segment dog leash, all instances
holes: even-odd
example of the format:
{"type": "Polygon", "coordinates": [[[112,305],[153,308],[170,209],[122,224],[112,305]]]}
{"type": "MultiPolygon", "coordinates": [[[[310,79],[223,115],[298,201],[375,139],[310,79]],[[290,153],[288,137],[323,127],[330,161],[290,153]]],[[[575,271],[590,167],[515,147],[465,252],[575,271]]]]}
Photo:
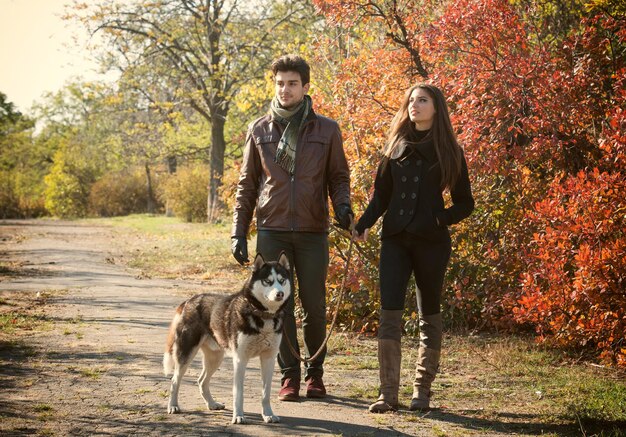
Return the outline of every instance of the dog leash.
{"type": "MultiPolygon", "coordinates": [[[[308,363],[314,361],[322,352],[326,346],[333,330],[335,326],[345,291],[345,286],[351,259],[353,246],[354,246],[354,237],[350,234],[350,241],[343,273],[343,277],[340,289],[339,297],[336,310],[328,332],[322,344],[316,353],[309,358],[304,358],[296,351],[285,330],[285,326],[283,324],[283,334],[289,348],[293,356],[303,363],[308,363]]],[[[351,222],[351,231],[354,224],[351,222]]]]}

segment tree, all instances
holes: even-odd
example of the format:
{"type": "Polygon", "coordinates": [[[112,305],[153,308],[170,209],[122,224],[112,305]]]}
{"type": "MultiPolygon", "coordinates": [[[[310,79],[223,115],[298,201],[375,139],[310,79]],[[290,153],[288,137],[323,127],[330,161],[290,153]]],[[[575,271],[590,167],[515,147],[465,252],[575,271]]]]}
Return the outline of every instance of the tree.
{"type": "Polygon", "coordinates": [[[143,60],[148,65],[160,64],[171,71],[173,80],[177,80],[181,90],[179,98],[205,118],[211,126],[210,171],[210,182],[208,204],[208,220],[215,221],[220,206],[218,191],[224,171],[224,155],[226,147],[224,128],[233,100],[242,85],[251,80],[262,80],[271,59],[280,51],[282,40],[290,41],[293,30],[310,22],[310,8],[306,2],[296,1],[275,2],[268,0],[246,3],[235,0],[159,0],[141,3],[103,2],[91,7],[76,3],[74,17],[83,23],[92,33],[101,32],[105,37],[105,47],[113,47],[130,57],[143,60]]]}
{"type": "Polygon", "coordinates": [[[112,136],[110,132],[116,132],[117,126],[108,118],[107,105],[107,92],[100,84],[72,82],[56,93],[47,95],[42,103],[35,106],[35,114],[43,127],[35,139],[35,144],[40,148],[47,151],[49,161],[42,178],[45,183],[45,207],[51,214],[66,217],[78,217],[86,215],[91,185],[106,171],[119,165],[117,157],[108,152],[112,136]]]}
{"type": "Polygon", "coordinates": [[[421,50],[424,43],[421,39],[421,34],[433,21],[445,2],[426,0],[420,1],[406,0],[313,0],[317,8],[328,17],[331,22],[349,27],[357,25],[375,25],[393,45],[399,47],[409,55],[410,62],[407,69],[406,74],[412,77],[428,78],[430,74],[430,68],[424,60],[421,50]]]}
{"type": "Polygon", "coordinates": [[[9,124],[15,124],[22,115],[19,111],[17,111],[13,103],[7,100],[7,95],[1,92],[0,93],[0,135],[5,135],[9,124]]]}
{"type": "Polygon", "coordinates": [[[8,100],[6,95],[0,92],[0,217],[29,217],[42,215],[44,211],[42,178],[49,165],[50,154],[33,140],[34,120],[17,111],[13,103],[8,100]]]}

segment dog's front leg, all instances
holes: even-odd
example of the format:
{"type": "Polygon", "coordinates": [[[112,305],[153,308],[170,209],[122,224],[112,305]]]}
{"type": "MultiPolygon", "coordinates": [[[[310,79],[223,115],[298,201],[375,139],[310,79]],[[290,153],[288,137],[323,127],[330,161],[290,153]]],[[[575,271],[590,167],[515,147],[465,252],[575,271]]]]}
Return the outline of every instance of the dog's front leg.
{"type": "Polygon", "coordinates": [[[234,373],[233,378],[233,409],[232,424],[244,424],[245,420],[243,408],[243,399],[244,379],[248,358],[247,356],[243,356],[236,353],[233,356],[233,369],[234,373]]]}
{"type": "Polygon", "coordinates": [[[261,355],[260,359],[262,378],[262,415],[265,423],[275,423],[280,422],[280,418],[274,415],[270,403],[271,386],[274,367],[277,354],[272,352],[266,355],[261,355]]]}

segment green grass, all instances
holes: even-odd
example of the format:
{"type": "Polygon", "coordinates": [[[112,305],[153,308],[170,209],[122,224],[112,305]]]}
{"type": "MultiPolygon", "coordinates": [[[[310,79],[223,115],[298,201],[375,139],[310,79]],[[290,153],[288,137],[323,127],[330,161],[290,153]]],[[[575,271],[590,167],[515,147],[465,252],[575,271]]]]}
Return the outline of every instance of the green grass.
{"type": "Polygon", "coordinates": [[[619,384],[615,381],[608,380],[604,378],[600,378],[596,375],[586,375],[586,380],[573,380],[572,377],[578,377],[581,375],[573,375],[571,371],[561,375],[562,387],[562,397],[568,400],[565,405],[566,415],[579,417],[583,422],[591,420],[605,421],[609,422],[614,421],[622,421],[626,422],[626,387],[623,382],[619,384]]]}
{"type": "Polygon", "coordinates": [[[340,332],[334,332],[333,336],[329,339],[329,345],[334,351],[350,355],[360,355],[364,354],[369,355],[376,352],[377,348],[377,342],[375,338],[371,336],[362,336],[356,337],[356,339],[364,341],[355,341],[356,336],[340,332]]]}
{"type": "Polygon", "coordinates": [[[47,404],[38,404],[33,407],[33,409],[37,415],[39,420],[43,422],[51,420],[54,416],[55,410],[51,405],[47,404]]]}
{"type": "Polygon", "coordinates": [[[38,404],[34,406],[34,411],[41,413],[42,412],[48,412],[53,411],[53,407],[47,404],[38,404]]]}
{"type": "Polygon", "coordinates": [[[103,373],[106,371],[98,368],[84,368],[78,370],[79,374],[84,377],[96,380],[100,379],[103,373]]]}
{"type": "Polygon", "coordinates": [[[348,386],[348,394],[347,392],[348,397],[355,399],[371,399],[373,400],[377,398],[379,393],[378,386],[371,386],[357,385],[353,383],[348,386]]]}
{"type": "Polygon", "coordinates": [[[166,227],[172,224],[181,222],[177,218],[171,217],[167,217],[163,215],[139,214],[134,214],[122,217],[90,219],[87,220],[89,221],[104,223],[102,224],[133,228],[148,233],[161,233],[165,232],[166,227]]]}
{"type": "Polygon", "coordinates": [[[538,412],[537,417],[544,422],[556,424],[569,424],[595,432],[626,426],[626,385],[623,372],[571,361],[559,351],[538,346],[530,338],[509,336],[505,337],[489,336],[470,337],[464,336],[453,336],[446,343],[442,360],[442,371],[433,386],[438,402],[450,407],[471,410],[482,408],[482,415],[498,417],[499,412],[507,411],[522,415],[529,411],[529,407],[538,412]]]}
{"type": "Polygon", "coordinates": [[[142,389],[137,389],[135,390],[135,394],[140,394],[138,395],[144,394],[151,393],[155,390],[147,388],[140,388],[142,389]]]}
{"type": "Polygon", "coordinates": [[[47,317],[43,315],[35,315],[22,312],[11,311],[6,313],[0,313],[0,332],[8,335],[12,335],[18,331],[30,331],[45,329],[50,323],[47,317]]]}
{"type": "Polygon", "coordinates": [[[101,404],[97,406],[98,411],[102,412],[107,413],[111,412],[113,409],[113,407],[108,403],[104,404],[101,404]]]}
{"type": "MultiPolygon", "coordinates": [[[[225,287],[232,287],[240,282],[247,274],[247,270],[236,265],[230,252],[230,228],[227,224],[213,225],[181,222],[180,219],[161,216],[133,215],[127,217],[104,219],[91,219],[86,222],[112,226],[116,228],[117,243],[123,247],[124,254],[122,259],[114,260],[141,271],[140,276],[146,277],[181,278],[210,280],[225,287]]],[[[253,248],[256,244],[251,240],[248,247],[253,248]]]]}

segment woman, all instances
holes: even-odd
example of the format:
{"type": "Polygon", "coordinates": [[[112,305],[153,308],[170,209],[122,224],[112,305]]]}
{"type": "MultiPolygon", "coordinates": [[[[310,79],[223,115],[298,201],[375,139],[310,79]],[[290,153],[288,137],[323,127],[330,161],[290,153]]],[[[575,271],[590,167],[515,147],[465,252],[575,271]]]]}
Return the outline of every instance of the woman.
{"type": "Polygon", "coordinates": [[[447,227],[469,216],[474,208],[466,161],[453,131],[446,102],[442,92],[436,86],[421,84],[410,88],[392,122],[382,161],[378,167],[372,199],[355,227],[354,235],[357,240],[367,240],[369,228],[385,213],[382,229],[380,263],[381,312],[378,339],[378,351],[380,382],[380,398],[369,407],[370,412],[381,413],[397,410],[400,374],[402,321],[406,291],[411,272],[415,276],[419,314],[420,340],[414,385],[410,411],[430,409],[430,389],[439,365],[442,334],[442,322],[440,304],[445,272],[451,252],[451,241],[447,227]],[[449,188],[452,205],[446,208],[441,193],[449,188]]]}

